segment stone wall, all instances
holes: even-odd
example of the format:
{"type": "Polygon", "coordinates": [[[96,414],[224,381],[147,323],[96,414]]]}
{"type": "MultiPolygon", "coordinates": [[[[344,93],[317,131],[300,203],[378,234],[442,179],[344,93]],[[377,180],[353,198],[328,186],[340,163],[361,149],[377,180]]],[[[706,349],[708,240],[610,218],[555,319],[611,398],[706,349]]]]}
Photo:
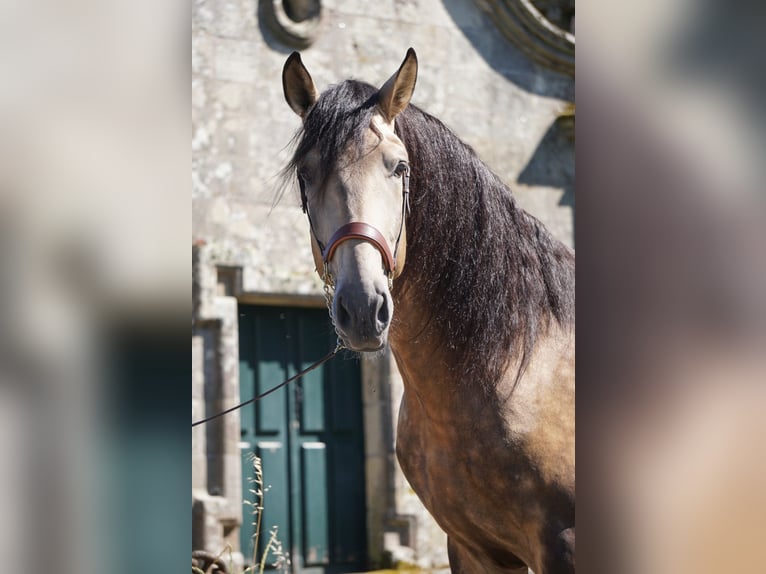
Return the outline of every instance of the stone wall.
{"type": "MultiPolygon", "coordinates": [[[[278,173],[289,157],[289,144],[300,122],[284,102],[281,87],[281,69],[291,49],[285,39],[312,45],[302,50],[303,59],[320,90],[349,76],[380,85],[396,70],[409,46],[415,47],[420,65],[413,102],[441,119],[469,144],[512,187],[522,206],[542,220],[565,243],[573,245],[574,143],[572,134],[574,79],[540,68],[498,32],[491,17],[469,0],[323,0],[319,18],[314,17],[318,2],[294,2],[307,16],[303,24],[280,30],[273,22],[285,21],[280,0],[194,0],[192,20],[192,185],[195,250],[195,305],[193,409],[199,415],[207,405],[225,405],[237,398],[236,301],[322,305],[321,288],[310,254],[307,223],[300,209],[296,190],[288,189],[277,202],[278,173]]],[[[373,381],[380,393],[364,396],[368,488],[386,496],[368,495],[368,526],[371,558],[378,563],[389,557],[428,566],[446,564],[445,537],[420,505],[395,464],[393,438],[401,382],[390,357],[364,360],[363,372],[366,388],[373,381]]],[[[193,452],[196,544],[217,552],[224,541],[235,541],[240,474],[236,449],[238,416],[219,437],[195,430],[193,452]]]]}
{"type": "MultiPolygon", "coordinates": [[[[320,89],[350,76],[380,85],[395,71],[409,46],[416,48],[421,66],[413,102],[441,119],[477,150],[479,154],[514,190],[523,206],[542,219],[558,237],[571,245],[574,166],[573,145],[565,141],[556,121],[574,98],[573,79],[541,69],[508,43],[478,6],[465,0],[324,0],[317,41],[304,52],[304,60],[320,89]]],[[[286,149],[300,122],[284,102],[281,87],[281,69],[291,49],[277,42],[257,18],[256,0],[195,0],[192,23],[192,165],[193,227],[195,236],[215,245],[217,258],[246,267],[245,282],[265,291],[311,292],[317,285],[306,241],[307,228],[293,189],[275,206],[276,177],[289,154],[286,149]],[[289,253],[290,266],[280,265],[289,253]]]]}

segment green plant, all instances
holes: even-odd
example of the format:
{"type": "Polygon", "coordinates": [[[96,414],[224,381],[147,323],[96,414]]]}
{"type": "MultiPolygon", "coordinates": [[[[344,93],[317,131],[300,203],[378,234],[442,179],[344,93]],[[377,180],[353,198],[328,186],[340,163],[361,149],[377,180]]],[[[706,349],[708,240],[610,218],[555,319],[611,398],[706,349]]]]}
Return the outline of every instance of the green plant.
{"type": "MultiPolygon", "coordinates": [[[[258,554],[258,545],[261,527],[265,495],[267,490],[264,486],[262,464],[261,459],[252,453],[248,458],[252,463],[254,471],[254,477],[250,478],[251,488],[247,490],[253,495],[253,499],[242,501],[252,508],[253,525],[256,527],[253,536],[253,549],[252,564],[243,570],[240,574],[264,574],[267,563],[268,555],[272,556],[274,560],[272,564],[276,571],[285,574],[289,574],[291,562],[288,554],[284,551],[281,543],[278,538],[278,527],[273,526],[269,532],[269,537],[259,559],[258,554]]],[[[214,574],[222,571],[224,554],[228,553],[228,572],[234,573],[231,545],[227,545],[217,556],[204,552],[199,553],[205,555],[207,566],[206,571],[192,564],[192,574],[214,574]]]]}
{"type": "Polygon", "coordinates": [[[253,573],[263,574],[266,566],[268,555],[272,554],[274,558],[273,566],[279,572],[290,573],[290,562],[289,555],[283,551],[282,545],[278,538],[278,527],[273,526],[269,533],[269,538],[263,550],[262,556],[258,560],[258,545],[261,527],[265,496],[267,490],[264,486],[263,477],[262,460],[253,453],[249,457],[252,461],[254,470],[254,477],[250,479],[252,488],[248,489],[253,496],[253,500],[247,500],[243,502],[252,507],[253,524],[256,528],[253,537],[253,554],[252,565],[246,568],[242,574],[253,573]]]}

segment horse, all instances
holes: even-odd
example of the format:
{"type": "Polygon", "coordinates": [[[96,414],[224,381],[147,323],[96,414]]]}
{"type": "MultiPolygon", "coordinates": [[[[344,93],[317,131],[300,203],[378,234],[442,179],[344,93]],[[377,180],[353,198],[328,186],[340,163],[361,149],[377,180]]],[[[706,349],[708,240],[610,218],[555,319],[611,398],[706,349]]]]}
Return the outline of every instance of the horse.
{"type": "Polygon", "coordinates": [[[443,123],[410,102],[417,80],[418,58],[411,47],[397,71],[379,88],[353,79],[333,85],[320,95],[298,52],[291,53],[283,67],[282,80],[285,100],[303,122],[294,140],[294,154],[283,172],[287,183],[297,177],[315,264],[325,286],[331,317],[342,345],[354,351],[376,353],[388,344],[403,379],[404,390],[397,427],[396,454],[404,474],[427,510],[446,533],[450,570],[457,574],[534,572],[538,574],[574,573],[575,508],[574,415],[574,252],[551,235],[541,222],[520,208],[508,187],[443,123]]]}

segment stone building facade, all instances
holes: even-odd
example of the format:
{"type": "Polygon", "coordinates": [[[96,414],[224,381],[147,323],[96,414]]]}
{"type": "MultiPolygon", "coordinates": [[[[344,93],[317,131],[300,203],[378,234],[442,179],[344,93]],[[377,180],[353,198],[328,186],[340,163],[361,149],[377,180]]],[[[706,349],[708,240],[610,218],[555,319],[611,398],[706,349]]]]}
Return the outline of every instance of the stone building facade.
{"type": "MultiPolygon", "coordinates": [[[[413,102],[442,120],[477,151],[487,164],[510,185],[523,207],[538,217],[565,243],[573,245],[574,157],[573,2],[536,2],[538,19],[520,9],[530,3],[495,0],[194,0],[192,22],[193,369],[192,416],[194,420],[240,402],[238,317],[241,305],[313,308],[324,306],[321,283],[314,270],[309,245],[308,227],[295,190],[289,190],[276,202],[277,176],[290,154],[289,144],[300,122],[283,100],[280,72],[289,52],[298,48],[319,89],[350,76],[380,85],[396,70],[410,45],[417,51],[420,67],[413,102]],[[533,27],[543,21],[544,34],[533,27]]],[[[399,561],[435,568],[447,564],[445,536],[419,503],[398,468],[394,453],[396,419],[402,387],[393,359],[386,353],[361,359],[367,566],[371,568],[399,561]]],[[[193,547],[218,553],[229,544],[237,553],[243,518],[242,422],[236,411],[217,424],[193,428],[193,547]]]]}

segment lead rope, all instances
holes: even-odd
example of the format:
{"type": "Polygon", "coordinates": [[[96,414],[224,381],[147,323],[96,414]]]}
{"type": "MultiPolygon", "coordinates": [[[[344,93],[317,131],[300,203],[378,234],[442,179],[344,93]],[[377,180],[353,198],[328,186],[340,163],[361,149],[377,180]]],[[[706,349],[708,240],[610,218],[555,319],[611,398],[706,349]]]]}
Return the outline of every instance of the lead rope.
{"type": "MultiPolygon", "coordinates": [[[[265,392],[237,405],[209,417],[193,422],[191,426],[194,427],[205,423],[220,417],[261,399],[312,371],[331,359],[339,352],[345,348],[339,335],[338,335],[335,348],[324,357],[307,368],[290,378],[265,392]]],[[[325,262],[323,272],[324,294],[330,318],[337,335],[337,330],[332,310],[332,305],[334,285],[326,263],[325,262]]]]}
{"type": "Polygon", "coordinates": [[[341,350],[345,347],[339,339],[335,349],[321,359],[305,369],[274,387],[261,394],[230,408],[209,417],[193,422],[191,426],[194,427],[203,424],[227,414],[261,399],[312,371],[331,359],[341,350]]]}

